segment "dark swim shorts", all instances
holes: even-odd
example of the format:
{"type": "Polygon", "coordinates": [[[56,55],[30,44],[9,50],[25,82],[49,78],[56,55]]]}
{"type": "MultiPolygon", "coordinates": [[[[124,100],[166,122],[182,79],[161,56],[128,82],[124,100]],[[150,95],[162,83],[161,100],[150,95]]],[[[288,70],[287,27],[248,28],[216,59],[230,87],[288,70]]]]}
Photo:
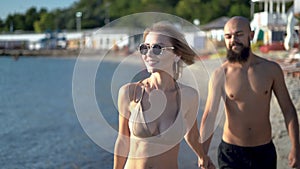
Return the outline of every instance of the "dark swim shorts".
{"type": "Polygon", "coordinates": [[[219,168],[222,169],[276,169],[277,158],[276,151],[275,147],[272,141],[269,143],[264,145],[252,147],[243,147],[230,144],[226,143],[222,140],[222,141],[219,146],[218,151],[218,160],[219,168]]]}

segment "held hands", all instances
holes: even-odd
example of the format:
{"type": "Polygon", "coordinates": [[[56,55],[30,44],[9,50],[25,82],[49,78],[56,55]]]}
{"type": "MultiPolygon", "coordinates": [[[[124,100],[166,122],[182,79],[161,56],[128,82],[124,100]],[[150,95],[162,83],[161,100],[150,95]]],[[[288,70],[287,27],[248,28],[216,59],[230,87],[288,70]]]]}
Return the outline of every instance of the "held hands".
{"type": "Polygon", "coordinates": [[[210,156],[205,155],[204,157],[200,158],[198,158],[198,167],[201,169],[216,169],[216,168],[209,157],[210,156]]]}

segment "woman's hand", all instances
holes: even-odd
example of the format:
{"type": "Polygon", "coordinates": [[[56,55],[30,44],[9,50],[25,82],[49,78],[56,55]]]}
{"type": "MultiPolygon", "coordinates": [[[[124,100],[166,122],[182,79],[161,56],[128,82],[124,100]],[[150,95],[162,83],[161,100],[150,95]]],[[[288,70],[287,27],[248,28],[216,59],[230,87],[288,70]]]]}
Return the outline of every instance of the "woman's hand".
{"type": "Polygon", "coordinates": [[[216,168],[212,162],[209,156],[206,155],[202,158],[198,158],[198,167],[201,169],[216,169],[216,168]]]}

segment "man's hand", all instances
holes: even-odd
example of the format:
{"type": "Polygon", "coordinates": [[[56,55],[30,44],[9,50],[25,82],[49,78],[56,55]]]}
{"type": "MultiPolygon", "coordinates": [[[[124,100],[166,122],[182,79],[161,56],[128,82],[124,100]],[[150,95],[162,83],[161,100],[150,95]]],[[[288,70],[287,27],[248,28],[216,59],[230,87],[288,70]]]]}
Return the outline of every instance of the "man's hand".
{"type": "Polygon", "coordinates": [[[289,154],[288,161],[289,159],[289,166],[292,168],[300,169],[300,147],[296,148],[292,148],[289,154]]]}
{"type": "Polygon", "coordinates": [[[202,157],[204,158],[198,158],[198,167],[201,169],[216,169],[216,168],[209,157],[207,156],[202,157]]]}

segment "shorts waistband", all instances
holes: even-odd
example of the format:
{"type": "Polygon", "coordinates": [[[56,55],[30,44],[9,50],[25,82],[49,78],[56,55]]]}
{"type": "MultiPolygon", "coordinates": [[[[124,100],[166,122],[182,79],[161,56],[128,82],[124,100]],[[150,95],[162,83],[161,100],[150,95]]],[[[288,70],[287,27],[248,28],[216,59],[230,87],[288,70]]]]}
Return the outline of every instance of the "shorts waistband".
{"type": "Polygon", "coordinates": [[[232,144],[225,142],[222,138],[221,143],[221,144],[225,145],[225,146],[234,148],[249,149],[258,149],[262,148],[273,147],[274,145],[272,140],[268,143],[262,145],[252,146],[241,146],[232,144]]]}

